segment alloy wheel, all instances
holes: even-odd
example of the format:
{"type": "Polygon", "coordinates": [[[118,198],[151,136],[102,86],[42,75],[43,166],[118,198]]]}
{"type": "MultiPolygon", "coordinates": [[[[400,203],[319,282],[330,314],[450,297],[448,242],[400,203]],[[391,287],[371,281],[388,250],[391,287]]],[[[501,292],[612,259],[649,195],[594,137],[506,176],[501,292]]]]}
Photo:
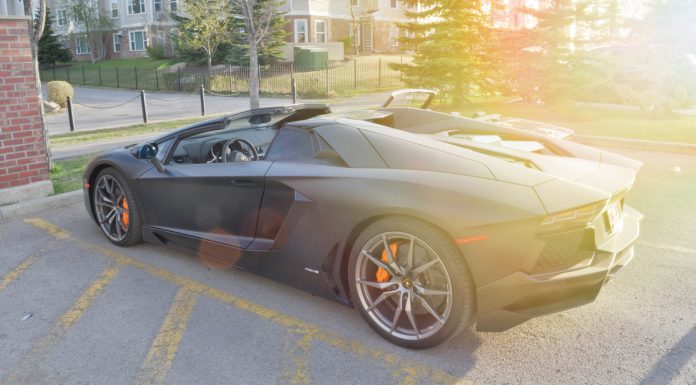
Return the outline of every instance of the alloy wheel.
{"type": "Polygon", "coordinates": [[[355,265],[355,282],[360,303],[367,314],[380,328],[394,337],[405,340],[418,340],[425,339],[437,333],[445,326],[452,310],[453,289],[447,269],[439,255],[424,241],[410,234],[402,232],[384,232],[373,237],[362,247],[355,265]]]}
{"type": "Polygon", "coordinates": [[[107,174],[103,174],[98,180],[95,186],[93,201],[98,223],[105,235],[115,242],[120,242],[124,240],[128,234],[130,221],[129,209],[126,195],[121,185],[115,178],[107,174]]]}

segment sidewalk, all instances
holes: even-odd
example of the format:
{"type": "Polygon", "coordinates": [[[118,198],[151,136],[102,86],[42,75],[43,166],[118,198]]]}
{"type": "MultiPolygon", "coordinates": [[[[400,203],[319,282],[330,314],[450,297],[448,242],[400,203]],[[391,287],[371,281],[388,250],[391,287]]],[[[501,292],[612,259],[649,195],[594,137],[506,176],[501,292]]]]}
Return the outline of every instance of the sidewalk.
{"type": "MultiPolygon", "coordinates": [[[[142,123],[140,92],[135,90],[74,87],[75,95],[73,99],[75,130],[80,131],[120,127],[142,123]]],[[[146,101],[149,121],[183,119],[201,117],[200,97],[197,92],[191,94],[146,92],[146,101]]],[[[228,97],[205,95],[206,115],[240,112],[249,108],[249,96],[228,97]]],[[[69,132],[68,112],[46,115],[49,135],[69,132]]],[[[290,104],[291,100],[287,98],[261,98],[261,106],[269,106],[290,104]]],[[[46,86],[43,91],[46,98],[46,86]]]]}
{"type": "MultiPolygon", "coordinates": [[[[120,127],[142,123],[141,101],[138,90],[74,87],[75,95],[73,99],[75,130],[80,131],[120,127]]],[[[195,118],[201,116],[200,96],[198,92],[192,93],[168,93],[146,92],[146,102],[149,121],[195,118]]],[[[298,102],[315,103],[330,103],[334,109],[353,108],[373,108],[382,104],[387,98],[391,91],[381,92],[340,99],[298,100],[298,102]]],[[[206,116],[215,114],[240,112],[249,109],[249,96],[215,96],[206,94],[205,99],[206,116]]],[[[57,114],[46,115],[49,135],[69,132],[69,123],[67,111],[57,114]]],[[[271,97],[262,97],[260,103],[262,107],[292,104],[291,98],[271,97]]],[[[43,91],[46,98],[46,86],[43,91]]]]}

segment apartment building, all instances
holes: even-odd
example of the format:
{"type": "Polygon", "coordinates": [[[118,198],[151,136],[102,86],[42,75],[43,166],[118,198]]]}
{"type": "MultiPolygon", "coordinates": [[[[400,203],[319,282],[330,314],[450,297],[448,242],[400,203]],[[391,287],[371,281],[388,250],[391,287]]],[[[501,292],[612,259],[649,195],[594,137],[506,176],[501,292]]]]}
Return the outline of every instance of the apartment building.
{"type": "MultiPolygon", "coordinates": [[[[180,0],[96,0],[98,5],[99,14],[110,18],[114,29],[104,39],[105,58],[122,58],[146,56],[146,50],[148,46],[161,46],[167,56],[174,55],[174,47],[170,36],[175,24],[170,15],[178,9],[180,0]]],[[[92,47],[82,25],[69,10],[68,2],[64,0],[47,0],[54,15],[54,29],[58,35],[62,35],[66,46],[70,47],[76,60],[89,60],[92,47]]]]}
{"type": "MultiPolygon", "coordinates": [[[[401,0],[286,0],[281,7],[286,14],[287,23],[286,28],[288,45],[324,45],[342,48],[343,40],[350,39],[353,34],[353,20],[358,27],[357,36],[361,53],[380,53],[401,52],[397,37],[402,33],[396,24],[406,21],[405,6],[401,0]],[[351,3],[353,10],[351,15],[351,3]]],[[[184,0],[94,0],[98,2],[101,14],[109,17],[113,22],[115,30],[106,43],[106,58],[118,58],[146,56],[146,46],[155,45],[163,47],[168,55],[174,54],[170,35],[174,27],[174,23],[170,15],[180,9],[184,0]]],[[[89,60],[91,47],[80,23],[75,20],[66,4],[70,0],[49,0],[49,5],[53,11],[55,20],[54,30],[64,37],[66,45],[70,47],[76,60],[89,60]]]]}
{"type": "Polygon", "coordinates": [[[403,51],[399,46],[398,37],[404,33],[399,29],[398,23],[409,21],[405,15],[407,7],[401,0],[287,0],[284,6],[287,21],[286,30],[288,34],[287,40],[289,44],[304,45],[320,45],[330,42],[341,42],[354,36],[353,22],[357,27],[357,41],[360,52],[364,54],[373,53],[394,53],[403,51]]]}

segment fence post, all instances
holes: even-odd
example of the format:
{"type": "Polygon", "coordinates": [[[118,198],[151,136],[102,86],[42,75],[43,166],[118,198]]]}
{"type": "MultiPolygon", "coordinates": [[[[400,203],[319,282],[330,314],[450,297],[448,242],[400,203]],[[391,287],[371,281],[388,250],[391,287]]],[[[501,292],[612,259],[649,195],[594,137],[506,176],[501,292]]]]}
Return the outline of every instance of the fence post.
{"type": "Polygon", "coordinates": [[[297,94],[296,83],[296,79],[292,78],[291,79],[291,88],[292,102],[294,105],[297,101],[297,94]]]}
{"type": "Polygon", "coordinates": [[[158,91],[160,90],[159,85],[158,70],[159,69],[155,68],[156,87],[157,92],[158,91]]]}
{"type": "Polygon", "coordinates": [[[86,85],[86,81],[85,72],[84,63],[81,67],[83,81],[83,85],[86,85]]]}
{"type": "Polygon", "coordinates": [[[134,67],[135,81],[135,87],[136,89],[139,88],[138,85],[138,74],[137,67],[134,67]]]}
{"type": "Polygon", "coordinates": [[[116,84],[117,88],[120,88],[119,74],[119,70],[118,68],[120,67],[115,67],[116,73],[116,84]]]}
{"type": "Polygon", "coordinates": [[[200,94],[201,112],[201,116],[205,116],[205,89],[203,84],[201,84],[200,87],[200,94]]]}
{"type": "Polygon", "coordinates": [[[356,59],[353,60],[354,74],[354,89],[357,89],[357,63],[356,59]]]}
{"type": "Polygon", "coordinates": [[[233,85],[232,70],[232,66],[230,65],[228,69],[229,75],[228,80],[229,78],[230,94],[234,93],[233,92],[233,85]]]}
{"type": "Polygon", "coordinates": [[[325,71],[326,89],[326,95],[328,98],[329,92],[329,64],[327,60],[325,71]]]}
{"type": "Polygon", "coordinates": [[[380,56],[378,63],[378,87],[382,88],[381,87],[382,81],[382,60],[380,56]]]}
{"type": "Polygon", "coordinates": [[[100,88],[102,85],[102,83],[101,68],[102,67],[98,66],[98,69],[99,83],[100,88]]]}
{"type": "Polygon", "coordinates": [[[75,128],[74,121],[72,106],[72,102],[70,96],[67,96],[66,101],[68,112],[68,113],[70,132],[74,132],[75,128]]]}
{"type": "Polygon", "coordinates": [[[146,104],[146,99],[144,90],[141,90],[140,94],[141,98],[141,104],[143,120],[143,123],[148,123],[147,111],[146,104]]]}
{"type": "Polygon", "coordinates": [[[400,57],[400,62],[401,66],[399,67],[400,75],[400,81],[403,81],[403,56],[400,57]]]}

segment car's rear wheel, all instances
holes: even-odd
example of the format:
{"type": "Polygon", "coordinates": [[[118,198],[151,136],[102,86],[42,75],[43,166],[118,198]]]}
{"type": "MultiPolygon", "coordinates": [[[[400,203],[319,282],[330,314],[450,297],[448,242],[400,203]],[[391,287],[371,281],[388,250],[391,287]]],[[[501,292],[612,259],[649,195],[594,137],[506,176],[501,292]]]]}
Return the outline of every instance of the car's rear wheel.
{"type": "Polygon", "coordinates": [[[137,202],[134,195],[122,176],[115,170],[110,167],[101,171],[95,180],[93,189],[92,204],[97,221],[102,231],[111,242],[120,246],[128,246],[138,243],[142,236],[142,226],[137,202]]]}
{"type": "Polygon", "coordinates": [[[471,322],[475,309],[474,284],[466,264],[452,240],[442,231],[427,223],[415,219],[395,217],[381,220],[369,226],[357,239],[352,250],[348,266],[349,282],[353,303],[370,326],[385,339],[407,348],[426,348],[434,346],[456,335],[471,322]]]}

